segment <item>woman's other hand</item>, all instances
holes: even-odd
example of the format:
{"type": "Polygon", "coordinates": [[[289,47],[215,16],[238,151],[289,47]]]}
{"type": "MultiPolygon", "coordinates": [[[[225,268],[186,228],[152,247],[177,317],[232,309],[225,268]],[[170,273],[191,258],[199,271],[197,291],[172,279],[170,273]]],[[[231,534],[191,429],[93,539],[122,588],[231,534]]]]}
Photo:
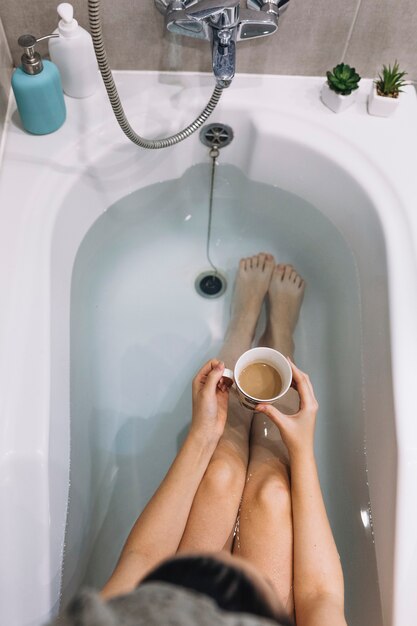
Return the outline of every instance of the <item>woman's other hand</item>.
{"type": "Polygon", "coordinates": [[[218,386],[224,370],[224,363],[216,359],[212,359],[202,367],[193,380],[192,389],[193,412],[192,419],[191,431],[201,437],[208,442],[218,441],[223,433],[227,417],[228,397],[228,390],[225,385],[218,386]]]}
{"type": "Polygon", "coordinates": [[[290,361],[293,375],[293,385],[299,394],[300,400],[300,407],[298,412],[293,415],[286,415],[271,405],[259,403],[256,410],[265,414],[277,425],[280,431],[282,439],[287,447],[290,456],[297,454],[304,454],[313,452],[315,423],[318,409],[318,404],[314,394],[314,391],[308,375],[303,372],[299,369],[290,361]]]}

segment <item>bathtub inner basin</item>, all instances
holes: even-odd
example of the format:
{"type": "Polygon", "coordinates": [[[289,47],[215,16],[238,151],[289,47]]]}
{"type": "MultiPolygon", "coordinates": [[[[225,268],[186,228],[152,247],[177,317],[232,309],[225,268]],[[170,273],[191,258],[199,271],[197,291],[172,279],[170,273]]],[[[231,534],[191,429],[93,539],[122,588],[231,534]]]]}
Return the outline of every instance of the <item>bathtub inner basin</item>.
{"type": "Polygon", "coordinates": [[[234,165],[218,165],[214,195],[211,256],[227,280],[228,289],[222,297],[212,300],[199,297],[193,285],[197,274],[209,269],[205,254],[208,211],[209,165],[195,165],[180,178],[135,191],[110,207],[92,226],[78,250],[73,272],[71,299],[71,440],[70,489],[62,579],[62,600],[65,604],[81,584],[101,587],[111,573],[130,528],[163,477],[184,437],[191,417],[191,378],[203,363],[218,352],[228,321],[235,274],[239,258],[263,251],[273,252],[277,261],[293,263],[308,284],[295,338],[295,358],[300,367],[310,374],[320,406],[316,435],[316,452],[324,498],[343,566],[345,577],[347,620],[356,626],[378,626],[382,623],[364,445],[361,303],[356,262],[352,250],[335,225],[319,209],[295,194],[249,179],[234,165]]]}

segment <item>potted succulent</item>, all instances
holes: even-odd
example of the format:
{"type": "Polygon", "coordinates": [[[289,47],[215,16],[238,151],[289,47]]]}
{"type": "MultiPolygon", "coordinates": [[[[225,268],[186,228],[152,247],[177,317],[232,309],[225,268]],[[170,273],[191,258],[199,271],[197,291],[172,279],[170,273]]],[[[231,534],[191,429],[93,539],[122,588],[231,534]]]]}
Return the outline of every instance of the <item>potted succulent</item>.
{"type": "Polygon", "coordinates": [[[356,91],[359,85],[358,84],[361,79],[355,69],[344,63],[340,63],[330,71],[326,73],[327,77],[327,81],[323,86],[321,92],[321,98],[323,103],[336,113],[342,111],[352,104],[356,99],[356,91]]]}
{"type": "Polygon", "coordinates": [[[368,112],[373,115],[386,117],[392,114],[396,109],[400,101],[400,94],[403,90],[402,87],[408,83],[403,79],[407,72],[400,71],[398,62],[396,60],[392,67],[383,65],[382,72],[378,75],[378,79],[373,82],[372,89],[368,99],[368,112]]]}

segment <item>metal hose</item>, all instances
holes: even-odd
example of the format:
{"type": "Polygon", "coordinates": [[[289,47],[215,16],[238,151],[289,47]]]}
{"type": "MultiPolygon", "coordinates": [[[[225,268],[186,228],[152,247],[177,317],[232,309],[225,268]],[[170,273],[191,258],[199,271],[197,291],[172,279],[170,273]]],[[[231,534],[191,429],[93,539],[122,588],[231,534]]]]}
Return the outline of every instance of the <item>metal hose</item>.
{"type": "Polygon", "coordinates": [[[197,130],[208,118],[215,108],[222,94],[222,87],[216,86],[208,103],[202,112],[191,124],[181,131],[169,137],[162,139],[149,140],[142,137],[137,134],[130,125],[124,112],[110,68],[108,64],[107,57],[104,47],[100,15],[100,0],[88,0],[88,9],[91,34],[98,64],[110,102],[116,118],[121,128],[127,137],[134,143],[142,148],[153,149],[158,149],[172,146],[182,141],[187,138],[197,130]]]}

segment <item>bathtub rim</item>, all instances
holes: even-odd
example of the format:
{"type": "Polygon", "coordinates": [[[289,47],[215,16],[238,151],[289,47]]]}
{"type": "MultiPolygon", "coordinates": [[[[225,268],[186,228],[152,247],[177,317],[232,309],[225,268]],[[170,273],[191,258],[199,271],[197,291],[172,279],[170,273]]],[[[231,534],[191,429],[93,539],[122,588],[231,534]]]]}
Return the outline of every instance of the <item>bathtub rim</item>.
{"type": "MultiPolygon", "coordinates": [[[[398,328],[398,321],[395,317],[395,313],[398,313],[401,328],[401,321],[404,316],[402,312],[396,310],[399,308],[396,303],[401,301],[401,297],[398,299],[394,298],[395,302],[391,303],[392,295],[398,292],[395,276],[392,276],[394,270],[390,271],[395,254],[393,254],[395,246],[393,244],[390,251],[390,246],[392,234],[392,229],[387,237],[386,231],[387,225],[386,218],[394,227],[394,231],[397,226],[398,216],[395,217],[387,211],[382,218],[382,214],[378,213],[378,218],[380,222],[386,238],[388,271],[390,284],[389,289],[391,316],[392,351],[393,365],[393,382],[395,403],[399,402],[396,392],[398,385],[405,387],[403,384],[404,378],[402,352],[399,348],[402,342],[395,341],[398,328]]],[[[399,446],[398,473],[400,478],[403,471],[407,471],[409,464],[413,462],[412,455],[414,451],[409,440],[404,432],[399,431],[401,442],[399,446]],[[406,446],[403,445],[406,440],[406,446]]],[[[48,249],[48,243],[51,239],[53,230],[53,225],[49,222],[48,229],[44,229],[41,235],[41,239],[46,245],[46,249],[48,249]]],[[[415,262],[415,249],[410,241],[410,249],[407,250],[409,257],[408,261],[414,266],[415,262]]],[[[404,214],[402,218],[405,222],[408,213],[407,206],[404,206],[403,199],[398,198],[399,204],[404,210],[404,214]]],[[[46,254],[44,247],[44,254],[41,255],[43,264],[49,268],[49,254],[46,254]]],[[[45,379],[49,380],[49,369],[44,363],[45,369],[44,373],[45,379]]],[[[402,480],[401,485],[397,485],[401,499],[405,496],[401,491],[401,487],[405,487],[402,480]]],[[[43,397],[43,410],[47,413],[48,401],[43,397]]],[[[397,519],[398,528],[401,528],[401,520],[397,519]]],[[[400,403],[401,415],[404,413],[402,404],[400,403]]],[[[31,233],[31,237],[35,235],[36,230],[31,233]]],[[[47,327],[50,320],[48,319],[45,323],[47,327]]],[[[50,294],[45,293],[45,296],[50,298],[50,294]]],[[[35,246],[39,245],[38,239],[35,246]]],[[[397,414],[400,414],[397,406],[397,414]]],[[[12,321],[10,327],[14,326],[12,321]]],[[[30,168],[35,166],[30,164],[30,168]]],[[[415,297],[413,301],[415,305],[415,297]]],[[[406,323],[408,321],[406,315],[406,323]]],[[[10,350],[10,354],[14,353],[10,350]]],[[[401,263],[396,264],[401,266],[401,263]]],[[[43,319],[44,324],[46,319],[43,319]]],[[[409,318],[412,317],[410,313],[409,318]]],[[[405,378],[407,379],[407,372],[405,378]]]]}

